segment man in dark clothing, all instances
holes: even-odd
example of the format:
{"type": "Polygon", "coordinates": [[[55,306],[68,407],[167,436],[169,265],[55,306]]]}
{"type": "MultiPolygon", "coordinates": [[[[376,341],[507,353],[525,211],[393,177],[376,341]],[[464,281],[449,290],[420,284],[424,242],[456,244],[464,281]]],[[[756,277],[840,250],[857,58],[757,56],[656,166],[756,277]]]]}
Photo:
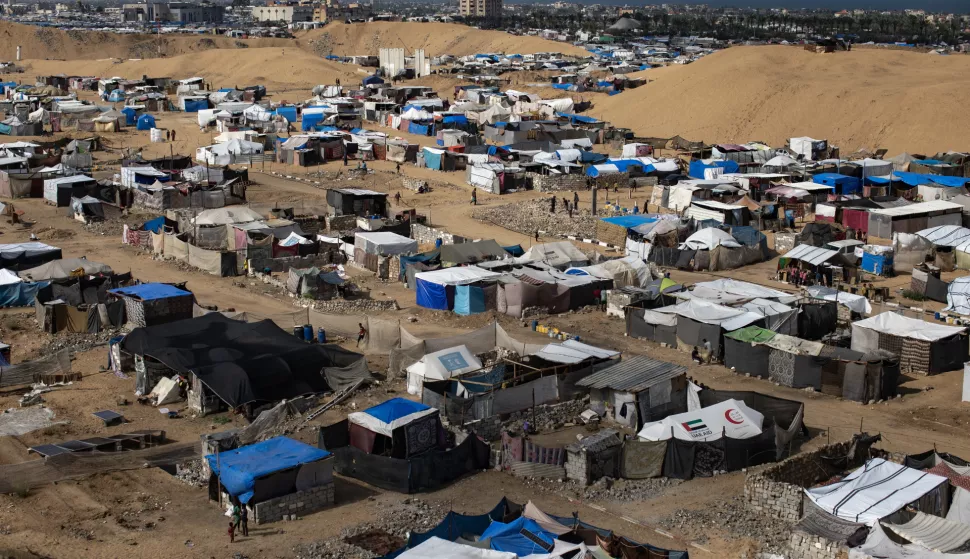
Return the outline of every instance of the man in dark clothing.
{"type": "Polygon", "coordinates": [[[556,204],[557,198],[554,196],[552,196],[551,201],[551,207],[550,212],[554,214],[556,211],[556,204]]]}
{"type": "Polygon", "coordinates": [[[537,229],[535,232],[535,241],[538,242],[539,242],[540,238],[539,237],[539,232],[537,229]]]}
{"type": "Polygon", "coordinates": [[[347,151],[344,151],[343,158],[343,164],[344,166],[348,166],[348,156],[346,152],[347,151]]]}
{"type": "Polygon", "coordinates": [[[241,509],[241,517],[240,515],[242,534],[244,537],[248,537],[248,512],[246,506],[242,506],[241,509]]]}
{"type": "Polygon", "coordinates": [[[173,130],[171,132],[171,140],[173,143],[176,139],[176,132],[177,131],[173,130]]]}
{"type": "Polygon", "coordinates": [[[579,192],[574,192],[573,203],[573,208],[578,211],[579,198],[578,193],[579,192]]]}
{"type": "Polygon", "coordinates": [[[357,341],[357,347],[359,347],[360,343],[364,340],[367,334],[367,330],[365,328],[362,324],[363,323],[359,323],[359,329],[357,341]]]}

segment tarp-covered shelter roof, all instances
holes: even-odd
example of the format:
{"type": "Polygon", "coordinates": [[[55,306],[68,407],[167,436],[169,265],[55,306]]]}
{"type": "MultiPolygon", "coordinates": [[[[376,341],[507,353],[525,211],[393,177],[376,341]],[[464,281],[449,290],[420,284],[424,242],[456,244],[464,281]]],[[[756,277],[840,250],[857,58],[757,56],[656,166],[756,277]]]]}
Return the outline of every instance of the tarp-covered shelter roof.
{"type": "Polygon", "coordinates": [[[49,262],[33,268],[19,272],[20,277],[29,281],[41,281],[55,279],[64,279],[72,276],[75,271],[83,269],[83,275],[112,274],[112,268],[108,265],[92,261],[82,258],[68,258],[49,262]]]}
{"type": "Polygon", "coordinates": [[[746,439],[759,436],[762,432],[764,417],[760,412],[749,407],[741,400],[729,399],[710,406],[678,414],[671,415],[659,421],[646,423],[637,435],[641,439],[651,441],[667,440],[672,437],[688,441],[712,441],[727,437],[733,439],[746,439]]]}
{"type": "Polygon", "coordinates": [[[937,246],[954,247],[956,248],[963,247],[970,247],[970,229],[961,226],[953,225],[944,225],[921,230],[915,233],[937,246]]]}
{"type": "Polygon", "coordinates": [[[194,223],[201,226],[212,225],[227,225],[239,223],[245,223],[264,220],[266,218],[247,206],[241,206],[237,205],[220,208],[205,210],[199,213],[194,219],[194,223]]]}
{"type": "Polygon", "coordinates": [[[717,325],[726,331],[733,331],[763,319],[761,315],[742,309],[736,309],[697,299],[691,299],[672,306],[655,309],[660,313],[673,314],[707,324],[717,325]]]}
{"type": "Polygon", "coordinates": [[[825,486],[805,490],[807,497],[817,506],[827,512],[842,519],[869,524],[873,523],[894,513],[908,504],[918,500],[926,494],[947,482],[946,478],[886,461],[881,458],[873,458],[841,480],[825,486]]]}
{"type": "Polygon", "coordinates": [[[474,266],[463,266],[425,272],[420,272],[415,274],[415,278],[420,280],[439,285],[464,285],[474,283],[480,281],[499,278],[502,274],[493,272],[474,266]]]}
{"type": "Polygon", "coordinates": [[[640,392],[656,384],[676,377],[687,372],[687,368],[676,364],[661,361],[642,355],[637,355],[594,373],[578,381],[576,385],[594,389],[601,389],[606,388],[634,393],[640,392]]]}
{"type": "Polygon", "coordinates": [[[182,296],[191,295],[191,292],[186,291],[169,284],[159,283],[146,283],[108,290],[111,294],[133,298],[142,301],[149,301],[182,296]]]}
{"type": "Polygon", "coordinates": [[[219,313],[210,313],[203,316],[133,330],[122,342],[122,349],[130,354],[152,357],[178,373],[192,373],[232,408],[256,401],[272,402],[330,390],[325,368],[344,367],[357,363],[363,356],[333,345],[309,344],[286,332],[269,320],[249,323],[230,319],[219,313]]]}
{"type": "Polygon", "coordinates": [[[958,204],[941,200],[930,201],[912,204],[905,206],[870,210],[870,213],[875,214],[893,217],[901,217],[941,211],[957,210],[961,210],[962,206],[958,204]]]}
{"type": "Polygon", "coordinates": [[[696,232],[687,238],[681,245],[681,250],[687,249],[696,250],[712,250],[719,246],[724,246],[730,248],[741,248],[741,244],[736,241],[731,234],[717,228],[709,227],[696,232]]]}
{"type": "Polygon", "coordinates": [[[919,340],[931,342],[947,338],[967,331],[966,327],[954,326],[906,317],[894,312],[885,312],[878,315],[853,323],[853,327],[867,328],[881,333],[919,340]]]}
{"type": "Polygon", "coordinates": [[[838,255],[837,251],[826,249],[805,244],[801,244],[783,255],[784,258],[799,260],[814,266],[817,266],[824,263],[838,255]]]}
{"type": "Polygon", "coordinates": [[[600,348],[583,343],[576,340],[567,340],[561,343],[548,344],[532,355],[543,359],[547,361],[566,364],[573,364],[580,363],[588,359],[608,359],[618,356],[619,352],[600,348]]]}
{"type": "Polygon", "coordinates": [[[417,419],[437,413],[439,411],[422,403],[400,398],[394,398],[362,411],[348,414],[347,418],[350,423],[364,427],[373,432],[390,437],[395,429],[408,424],[417,419]]]}
{"type": "Polygon", "coordinates": [[[219,481],[233,497],[237,497],[243,503],[248,503],[253,496],[256,479],[305,464],[329,458],[329,452],[287,437],[276,437],[264,441],[232,450],[221,452],[217,455],[207,455],[206,459],[213,473],[219,477],[219,481]]]}
{"type": "Polygon", "coordinates": [[[441,260],[443,262],[453,264],[460,264],[473,263],[485,260],[509,258],[509,255],[496,241],[488,239],[475,242],[471,242],[443,245],[439,247],[441,260]]]}

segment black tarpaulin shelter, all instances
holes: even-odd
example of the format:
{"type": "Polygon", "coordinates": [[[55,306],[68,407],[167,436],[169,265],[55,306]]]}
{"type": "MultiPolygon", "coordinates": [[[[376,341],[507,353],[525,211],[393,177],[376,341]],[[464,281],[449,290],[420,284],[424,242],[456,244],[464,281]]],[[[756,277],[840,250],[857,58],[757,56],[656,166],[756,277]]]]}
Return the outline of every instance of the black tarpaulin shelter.
{"type": "Polygon", "coordinates": [[[255,402],[270,402],[297,397],[305,394],[325,392],[332,389],[324,375],[324,368],[349,366],[362,359],[362,355],[331,345],[306,343],[286,332],[269,320],[250,323],[233,320],[215,312],[203,316],[149,327],[137,328],[123,340],[121,349],[129,354],[153,358],[179,374],[192,373],[209,389],[232,408],[255,402]]]}

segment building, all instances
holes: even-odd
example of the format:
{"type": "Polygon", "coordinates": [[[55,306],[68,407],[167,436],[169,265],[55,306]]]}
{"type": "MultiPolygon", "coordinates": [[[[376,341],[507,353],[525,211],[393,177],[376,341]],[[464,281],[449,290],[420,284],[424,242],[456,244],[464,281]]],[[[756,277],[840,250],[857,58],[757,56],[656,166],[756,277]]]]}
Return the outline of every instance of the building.
{"type": "Polygon", "coordinates": [[[309,22],[314,21],[315,8],[311,5],[289,5],[274,4],[265,6],[254,6],[252,9],[252,18],[257,21],[264,22],[284,22],[288,24],[302,22],[309,22]]]}
{"type": "Polygon", "coordinates": [[[501,19],[502,13],[502,0],[459,0],[459,11],[462,16],[469,17],[480,17],[490,19],[501,19]]]}
{"type": "Polygon", "coordinates": [[[207,3],[173,2],[169,3],[153,2],[134,4],[125,4],[123,8],[124,22],[166,22],[184,24],[209,23],[222,23],[224,16],[224,7],[207,3]]]}

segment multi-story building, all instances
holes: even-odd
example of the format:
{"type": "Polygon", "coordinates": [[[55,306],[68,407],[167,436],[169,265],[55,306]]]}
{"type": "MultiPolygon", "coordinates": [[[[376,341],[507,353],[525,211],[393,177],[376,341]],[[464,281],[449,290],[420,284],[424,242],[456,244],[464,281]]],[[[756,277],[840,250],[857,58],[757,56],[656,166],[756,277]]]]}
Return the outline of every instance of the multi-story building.
{"type": "Polygon", "coordinates": [[[501,19],[502,11],[502,0],[459,0],[459,11],[462,16],[469,17],[482,17],[488,19],[501,19]]]}
{"type": "Polygon", "coordinates": [[[123,5],[124,21],[129,22],[165,22],[186,24],[203,23],[222,23],[224,15],[224,7],[210,4],[206,2],[197,3],[187,2],[172,2],[168,3],[154,2],[140,4],[127,4],[123,5]]]}
{"type": "Polygon", "coordinates": [[[252,18],[257,21],[264,22],[284,22],[288,24],[292,23],[318,21],[314,19],[314,15],[315,9],[313,5],[307,4],[279,4],[271,3],[264,6],[254,6],[252,9],[252,18]]]}

